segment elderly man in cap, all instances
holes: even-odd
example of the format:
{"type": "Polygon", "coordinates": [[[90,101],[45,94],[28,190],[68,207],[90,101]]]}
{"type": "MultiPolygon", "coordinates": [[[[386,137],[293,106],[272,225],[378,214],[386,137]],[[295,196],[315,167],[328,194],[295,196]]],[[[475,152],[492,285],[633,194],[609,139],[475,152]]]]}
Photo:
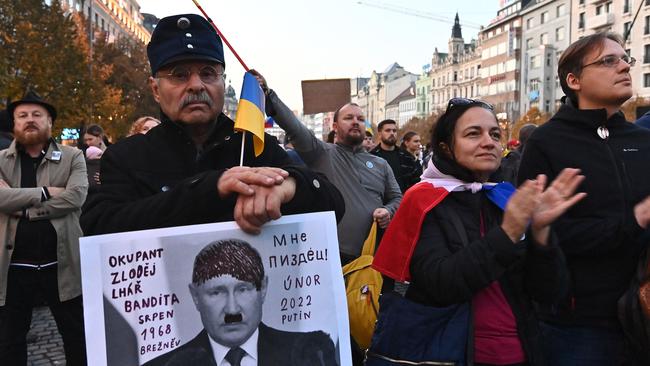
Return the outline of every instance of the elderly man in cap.
{"type": "Polygon", "coordinates": [[[157,25],[147,48],[152,74],[149,83],[161,110],[161,125],[144,135],[133,136],[110,147],[101,158],[101,190],[89,200],[82,216],[82,226],[86,235],[233,220],[245,231],[256,234],[263,224],[286,213],[335,210],[340,218],[344,209],[340,193],[324,177],[305,168],[290,166],[291,160],[273,137],[266,135],[263,153],[255,158],[252,138],[245,139],[244,166],[239,167],[242,134],[234,131],[234,122],[221,112],[224,102],[224,72],[225,64],[221,40],[206,20],[198,15],[186,14],[163,18],[157,25]]]}
{"type": "Polygon", "coordinates": [[[82,152],[78,149],[57,144],[51,137],[51,128],[57,114],[55,108],[30,91],[23,99],[10,104],[8,110],[13,127],[15,139],[10,147],[0,152],[0,365],[14,366],[27,364],[26,336],[30,327],[33,306],[45,303],[50,307],[63,339],[67,366],[86,365],[80,273],[79,250],[79,238],[82,234],[79,222],[81,207],[86,197],[88,185],[85,162],[82,152]]]}

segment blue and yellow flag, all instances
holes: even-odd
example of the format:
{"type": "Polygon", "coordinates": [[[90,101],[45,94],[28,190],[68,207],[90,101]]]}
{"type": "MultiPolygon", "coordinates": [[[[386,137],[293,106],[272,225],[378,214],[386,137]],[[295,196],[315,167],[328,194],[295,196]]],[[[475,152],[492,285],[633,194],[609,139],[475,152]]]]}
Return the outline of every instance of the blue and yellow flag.
{"type": "Polygon", "coordinates": [[[264,148],[264,126],[265,120],[264,116],[265,106],[265,98],[264,93],[255,77],[247,71],[244,76],[243,84],[235,120],[234,128],[238,131],[248,131],[253,135],[254,143],[255,157],[259,156],[262,152],[264,148]]]}
{"type": "Polygon", "coordinates": [[[368,120],[365,120],[365,123],[366,131],[371,133],[372,135],[373,133],[372,124],[370,120],[366,119],[368,120]]]}

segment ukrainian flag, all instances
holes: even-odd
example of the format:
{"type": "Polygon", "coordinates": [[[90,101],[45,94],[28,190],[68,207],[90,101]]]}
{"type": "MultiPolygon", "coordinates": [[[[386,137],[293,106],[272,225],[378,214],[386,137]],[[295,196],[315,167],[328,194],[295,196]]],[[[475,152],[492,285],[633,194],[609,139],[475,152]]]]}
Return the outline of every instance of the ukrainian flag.
{"type": "Polygon", "coordinates": [[[366,131],[371,133],[372,135],[373,133],[372,124],[370,120],[366,119],[368,120],[365,120],[365,123],[366,131]]]}
{"type": "Polygon", "coordinates": [[[255,157],[259,156],[262,152],[264,148],[264,124],[265,98],[264,93],[255,77],[248,72],[245,72],[244,79],[236,116],[234,128],[238,131],[249,131],[253,136],[254,141],[255,157]]]}

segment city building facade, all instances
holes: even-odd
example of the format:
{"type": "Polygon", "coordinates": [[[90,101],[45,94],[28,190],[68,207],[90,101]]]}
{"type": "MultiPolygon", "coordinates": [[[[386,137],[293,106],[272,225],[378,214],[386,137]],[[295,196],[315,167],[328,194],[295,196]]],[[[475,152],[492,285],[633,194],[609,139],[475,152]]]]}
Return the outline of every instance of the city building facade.
{"type": "Polygon", "coordinates": [[[427,118],[432,112],[432,89],[431,66],[429,63],[423,69],[422,73],[419,77],[415,84],[416,86],[416,117],[422,119],[427,118]]]}
{"type": "Polygon", "coordinates": [[[448,53],[438,52],[437,46],[432,56],[430,77],[432,93],[430,113],[444,111],[447,106],[448,100],[455,97],[480,98],[480,78],[481,60],[477,40],[472,39],[470,43],[465,43],[463,37],[458,15],[457,13],[448,44],[448,53]]]}
{"type": "Polygon", "coordinates": [[[65,11],[71,11],[80,12],[90,19],[96,30],[100,30],[108,42],[114,42],[121,38],[125,37],[131,40],[146,44],[150,41],[151,35],[151,31],[144,27],[144,18],[140,10],[140,6],[136,0],[62,0],[61,4],[65,11]]]}
{"type": "Polygon", "coordinates": [[[385,71],[381,73],[373,71],[368,81],[364,86],[357,89],[357,95],[352,96],[352,101],[360,106],[368,120],[375,125],[386,118],[386,104],[394,99],[413,83],[417,80],[418,75],[408,72],[396,62],[388,66],[385,71]]]}
{"type": "Polygon", "coordinates": [[[482,80],[479,92],[483,100],[493,105],[500,118],[507,120],[510,125],[520,117],[521,112],[520,101],[520,71],[522,23],[521,18],[521,11],[530,1],[503,0],[503,6],[497,13],[497,17],[480,32],[481,54],[481,76],[482,80]]]}
{"type": "Polygon", "coordinates": [[[557,75],[558,61],[562,53],[569,45],[571,41],[569,34],[571,25],[570,20],[571,0],[532,0],[521,10],[522,22],[522,50],[519,106],[522,114],[534,107],[545,113],[554,113],[559,106],[561,97],[565,95],[561,89],[557,75]]]}
{"type": "Polygon", "coordinates": [[[396,120],[398,123],[398,127],[401,128],[412,119],[416,117],[417,107],[416,95],[415,90],[415,83],[413,83],[411,87],[410,87],[396,99],[398,102],[398,119],[396,120]]]}

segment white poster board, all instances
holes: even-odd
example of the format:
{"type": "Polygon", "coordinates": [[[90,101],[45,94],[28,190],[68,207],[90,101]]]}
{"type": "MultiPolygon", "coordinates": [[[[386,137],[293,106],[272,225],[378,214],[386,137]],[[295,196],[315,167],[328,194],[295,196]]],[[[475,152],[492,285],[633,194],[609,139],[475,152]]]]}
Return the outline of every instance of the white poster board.
{"type": "MultiPolygon", "coordinates": [[[[255,248],[261,258],[268,284],[262,308],[262,324],[281,332],[298,332],[305,333],[321,331],[330,337],[336,365],[351,365],[348,320],[344,286],[339,258],[335,216],[332,212],[287,216],[266,224],[260,235],[249,235],[240,230],[234,222],[197,225],[94,236],[81,238],[81,260],[84,309],[88,364],[99,366],[139,366],[175,350],[192,341],[196,342],[205,328],[189,289],[192,278],[195,257],[207,244],[229,239],[240,239],[255,248]]],[[[258,354],[258,365],[266,364],[264,355],[258,354]]],[[[280,353],[290,353],[290,349],[276,349],[280,353]]],[[[197,360],[190,357],[194,366],[198,366],[197,360]]],[[[205,350],[212,356],[214,348],[205,350]]],[[[191,362],[186,359],[179,364],[191,362]]],[[[259,343],[263,341],[260,333],[259,343]]]]}

